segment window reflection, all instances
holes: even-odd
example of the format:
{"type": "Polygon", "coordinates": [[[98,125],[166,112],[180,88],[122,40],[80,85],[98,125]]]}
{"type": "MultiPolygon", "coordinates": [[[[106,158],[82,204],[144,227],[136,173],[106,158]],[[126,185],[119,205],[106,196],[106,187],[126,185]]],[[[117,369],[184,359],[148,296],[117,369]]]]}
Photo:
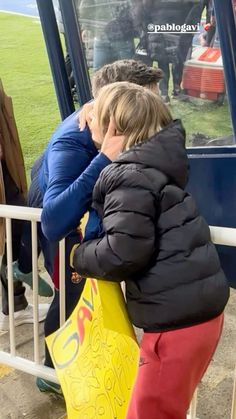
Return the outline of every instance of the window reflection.
{"type": "MultiPolygon", "coordinates": [[[[88,45],[93,51],[93,57],[92,64],[90,61],[90,66],[95,70],[99,69],[105,64],[112,62],[119,59],[124,59],[133,57],[135,53],[135,44],[134,21],[132,13],[132,2],[125,0],[115,1],[81,0],[79,10],[80,24],[82,32],[82,36],[85,41],[85,48],[88,49],[88,45]],[[89,39],[92,40],[92,43],[89,44],[89,39]]],[[[89,51],[86,52],[88,56],[89,51]]]]}
{"type": "MultiPolygon", "coordinates": [[[[79,19],[83,43],[90,75],[105,64],[119,59],[132,58],[139,59],[151,66],[158,66],[163,70],[164,76],[160,84],[160,92],[165,102],[169,104],[174,116],[182,119],[186,126],[188,146],[217,145],[234,144],[225,88],[223,67],[218,34],[213,4],[212,0],[109,0],[74,0],[79,19]]],[[[235,6],[236,0],[232,0],[235,6]]]]}

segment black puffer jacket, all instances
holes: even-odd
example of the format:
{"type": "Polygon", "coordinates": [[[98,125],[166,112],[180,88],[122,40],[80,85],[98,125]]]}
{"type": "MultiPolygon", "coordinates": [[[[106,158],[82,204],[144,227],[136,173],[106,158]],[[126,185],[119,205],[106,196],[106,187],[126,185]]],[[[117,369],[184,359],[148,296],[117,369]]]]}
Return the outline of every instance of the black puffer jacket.
{"type": "Polygon", "coordinates": [[[95,187],[93,205],[103,219],[105,234],[103,238],[85,242],[75,252],[74,263],[76,270],[83,275],[115,281],[126,280],[128,310],[132,321],[135,325],[149,331],[163,331],[185,327],[206,321],[217,316],[223,311],[229,297],[229,289],[214,246],[211,242],[209,228],[205,221],[199,214],[192,197],[184,191],[188,174],[188,161],[185,148],[185,134],[180,121],[174,121],[154,137],[122,154],[114,163],[104,169],[95,187]]]}

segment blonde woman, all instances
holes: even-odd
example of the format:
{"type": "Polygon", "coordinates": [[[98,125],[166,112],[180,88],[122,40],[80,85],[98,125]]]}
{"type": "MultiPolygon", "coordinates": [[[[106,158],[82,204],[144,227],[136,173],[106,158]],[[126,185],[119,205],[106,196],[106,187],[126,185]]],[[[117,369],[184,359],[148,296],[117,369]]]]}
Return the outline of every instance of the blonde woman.
{"type": "MultiPolygon", "coordinates": [[[[91,128],[94,142],[101,143],[113,125],[119,139],[123,135],[123,151],[115,161],[102,172],[95,186],[93,197],[93,207],[97,212],[97,219],[102,218],[104,230],[100,237],[83,243],[75,252],[74,265],[79,274],[113,281],[126,281],[127,308],[133,324],[145,331],[141,345],[140,367],[128,413],[127,419],[185,419],[192,396],[210,361],[220,338],[223,322],[223,311],[229,297],[229,289],[214,246],[210,240],[209,227],[199,213],[191,196],[184,191],[188,176],[188,160],[185,148],[185,132],[179,120],[173,121],[169,111],[157,95],[140,86],[125,82],[104,86],[96,100],[91,128]]],[[[95,228],[99,234],[102,228],[95,228]]]]}

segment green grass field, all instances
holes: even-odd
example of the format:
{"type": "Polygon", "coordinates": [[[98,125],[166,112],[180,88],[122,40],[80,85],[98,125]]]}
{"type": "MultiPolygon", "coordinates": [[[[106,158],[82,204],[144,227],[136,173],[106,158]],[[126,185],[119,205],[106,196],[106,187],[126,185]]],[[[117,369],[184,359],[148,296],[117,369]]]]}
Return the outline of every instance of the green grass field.
{"type": "Polygon", "coordinates": [[[200,133],[210,137],[213,139],[216,138],[231,135],[232,133],[232,127],[228,105],[226,100],[223,106],[219,106],[211,102],[207,101],[193,99],[190,103],[186,103],[179,101],[175,100],[173,106],[170,107],[175,117],[181,118],[183,122],[186,129],[187,137],[187,144],[191,147],[191,139],[193,134],[200,133]]]}
{"type": "MultiPolygon", "coordinates": [[[[33,162],[39,155],[48,141],[54,129],[60,121],[60,117],[55,94],[45,46],[39,21],[36,19],[0,13],[0,37],[1,41],[0,56],[0,75],[7,93],[12,97],[14,106],[16,119],[28,174],[33,162]]],[[[219,107],[211,103],[202,101],[190,103],[181,102],[174,100],[170,108],[174,116],[182,119],[186,128],[188,142],[191,146],[191,138],[193,133],[202,133],[213,138],[230,135],[232,131],[230,118],[227,103],[223,106],[219,107]]]]}
{"type": "Polygon", "coordinates": [[[28,18],[0,13],[0,37],[1,41],[0,54],[0,74],[6,93],[12,97],[14,106],[15,116],[25,159],[27,174],[33,162],[44,148],[48,141],[56,125],[60,122],[60,118],[51,74],[40,24],[37,19],[28,18]]]}

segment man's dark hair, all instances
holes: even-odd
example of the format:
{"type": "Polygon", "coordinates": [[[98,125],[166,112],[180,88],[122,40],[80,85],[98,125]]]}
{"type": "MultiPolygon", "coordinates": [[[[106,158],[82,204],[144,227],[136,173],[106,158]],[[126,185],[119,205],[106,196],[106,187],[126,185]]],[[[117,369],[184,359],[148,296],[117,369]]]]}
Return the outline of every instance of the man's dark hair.
{"type": "Polygon", "coordinates": [[[97,96],[99,90],[104,86],[114,82],[125,81],[131,82],[142,86],[146,86],[152,84],[158,83],[163,76],[163,73],[161,69],[147,66],[147,65],[140,61],[125,59],[127,60],[119,60],[114,62],[110,64],[104,65],[100,70],[96,71],[93,77],[92,84],[93,95],[97,96]]]}

